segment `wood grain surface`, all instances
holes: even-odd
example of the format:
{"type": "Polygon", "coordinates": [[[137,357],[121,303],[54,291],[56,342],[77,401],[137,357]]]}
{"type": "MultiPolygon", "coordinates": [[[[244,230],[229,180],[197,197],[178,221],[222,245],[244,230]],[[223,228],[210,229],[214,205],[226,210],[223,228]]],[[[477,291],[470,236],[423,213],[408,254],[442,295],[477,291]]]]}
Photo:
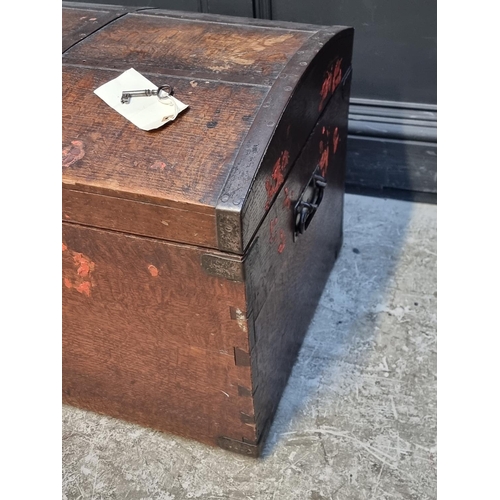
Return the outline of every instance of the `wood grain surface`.
{"type": "Polygon", "coordinates": [[[108,23],[127,13],[123,8],[110,6],[107,9],[97,6],[93,9],[69,8],[62,9],[62,48],[63,52],[67,50],[76,43],[82,40],[108,23]]]}
{"type": "Polygon", "coordinates": [[[216,79],[233,82],[270,86],[291,57],[310,36],[310,32],[214,23],[154,16],[143,14],[130,14],[118,20],[68,52],[65,59],[68,63],[89,65],[93,67],[111,67],[122,71],[132,67],[142,73],[154,73],[171,76],[184,76],[194,79],[216,79]]]}
{"type": "MultiPolygon", "coordinates": [[[[202,81],[197,82],[170,77],[167,82],[175,88],[175,95],[190,106],[177,120],[160,129],[150,132],[142,131],[103,102],[94,92],[96,88],[121,74],[116,71],[63,65],[63,146],[66,152],[72,145],[80,148],[80,154],[65,154],[63,160],[63,184],[78,189],[160,204],[172,205],[182,208],[182,204],[195,205],[194,210],[202,210],[198,206],[210,207],[214,205],[235,155],[267,90],[261,87],[202,81]]],[[[146,77],[158,85],[165,81],[161,76],[144,73],[146,77]]]]}
{"type": "Polygon", "coordinates": [[[200,347],[218,352],[231,353],[236,346],[248,351],[248,343],[243,326],[231,317],[231,308],[245,311],[244,283],[220,278],[208,273],[202,264],[202,257],[208,252],[200,248],[125,235],[121,233],[88,228],[73,224],[64,223],[63,259],[63,280],[77,285],[69,287],[64,299],[64,311],[79,311],[83,306],[87,315],[81,318],[89,322],[98,317],[111,325],[120,325],[119,329],[130,329],[148,336],[152,330],[164,333],[168,342],[200,347]],[[77,290],[84,272],[75,258],[78,253],[84,255],[89,262],[93,262],[95,269],[88,272],[88,284],[83,292],[77,290]]]}
{"type": "Polygon", "coordinates": [[[68,189],[62,189],[63,207],[63,221],[78,223],[92,227],[115,230],[131,234],[153,237],[174,242],[189,243],[209,248],[215,248],[217,243],[214,230],[216,217],[212,214],[142,202],[74,190],[68,189]]]}
{"type": "Polygon", "coordinates": [[[239,387],[251,390],[250,367],[236,365],[235,348],[248,352],[248,338],[245,314],[245,283],[231,281],[208,274],[202,267],[200,249],[84,227],[74,224],[63,223],[63,399],[68,403],[133,421],[145,425],[214,443],[219,435],[240,439],[255,440],[255,427],[241,420],[241,412],[253,416],[253,400],[241,394],[239,387]]]}

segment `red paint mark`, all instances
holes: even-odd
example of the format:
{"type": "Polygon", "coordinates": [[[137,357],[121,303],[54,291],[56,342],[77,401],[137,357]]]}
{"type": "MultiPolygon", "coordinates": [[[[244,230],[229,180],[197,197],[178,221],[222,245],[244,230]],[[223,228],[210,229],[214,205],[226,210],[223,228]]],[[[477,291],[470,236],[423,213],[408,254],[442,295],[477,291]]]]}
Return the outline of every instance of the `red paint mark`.
{"type": "Polygon", "coordinates": [[[283,208],[290,209],[292,203],[291,196],[293,196],[293,192],[289,192],[289,189],[287,188],[284,189],[285,197],[283,203],[283,208]]]}
{"type": "Polygon", "coordinates": [[[278,253],[282,253],[285,247],[286,241],[285,243],[286,237],[285,232],[282,228],[277,228],[278,221],[278,217],[276,217],[270,221],[270,236],[269,240],[271,244],[275,243],[279,238],[278,253]]]}
{"type": "Polygon", "coordinates": [[[276,233],[276,227],[278,220],[278,216],[270,221],[270,241],[271,243],[275,241],[276,239],[277,234],[276,233]]]}
{"type": "Polygon", "coordinates": [[[72,288],[88,297],[90,296],[91,289],[93,285],[92,273],[95,268],[95,264],[88,257],[81,253],[68,250],[68,247],[63,242],[62,247],[64,252],[68,251],[68,257],[62,257],[67,265],[63,265],[63,272],[65,276],[63,278],[64,286],[70,289],[72,288]],[[71,258],[71,265],[66,259],[71,258]]]}
{"type": "Polygon", "coordinates": [[[336,153],[338,147],[339,139],[340,141],[338,127],[335,127],[333,137],[333,152],[336,153]]]}
{"type": "Polygon", "coordinates": [[[273,168],[271,176],[266,179],[265,185],[267,193],[267,200],[265,208],[268,210],[274,196],[279,190],[284,181],[284,171],[285,171],[289,161],[289,152],[286,150],[281,153],[280,158],[276,162],[273,168]]]}
{"type": "Polygon", "coordinates": [[[74,288],[80,293],[81,293],[85,294],[88,298],[90,296],[90,292],[91,284],[89,281],[84,281],[74,288]]]}
{"type": "Polygon", "coordinates": [[[342,80],[342,72],[341,68],[342,58],[337,60],[334,68],[327,71],[320,91],[321,101],[319,106],[319,110],[322,111],[328,99],[333,93],[342,80]]]}
{"type": "Polygon", "coordinates": [[[280,239],[280,243],[278,247],[278,253],[280,254],[284,251],[285,247],[285,240],[286,238],[285,233],[283,229],[280,229],[279,233],[280,239]]]}
{"type": "Polygon", "coordinates": [[[341,82],[342,78],[342,72],[341,68],[342,58],[340,58],[336,63],[334,71],[333,79],[333,83],[332,94],[334,91],[341,82]]]}
{"type": "Polygon", "coordinates": [[[78,276],[84,277],[88,277],[91,271],[93,271],[95,264],[82,254],[80,253],[74,253],[73,258],[75,264],[79,266],[77,270],[78,276]]]}
{"type": "Polygon", "coordinates": [[[323,130],[324,139],[320,141],[319,148],[320,158],[319,162],[320,172],[323,177],[326,177],[326,175],[329,163],[329,152],[330,154],[329,145],[329,136],[330,132],[324,128],[323,130]]]}
{"type": "Polygon", "coordinates": [[[72,141],[70,146],[68,146],[62,150],[62,167],[69,167],[79,160],[83,158],[85,154],[83,141],[76,140],[72,141]]]}
{"type": "Polygon", "coordinates": [[[150,169],[154,170],[158,170],[162,171],[165,169],[166,165],[166,163],[156,160],[150,167],[150,169]]]}
{"type": "Polygon", "coordinates": [[[153,265],[152,264],[148,266],[148,270],[151,275],[151,276],[156,277],[158,276],[159,272],[157,268],[153,265]]]}
{"type": "Polygon", "coordinates": [[[327,99],[329,95],[331,84],[331,73],[327,71],[327,75],[324,80],[322,86],[320,93],[321,99],[319,107],[319,111],[323,111],[322,110],[327,99]]]}

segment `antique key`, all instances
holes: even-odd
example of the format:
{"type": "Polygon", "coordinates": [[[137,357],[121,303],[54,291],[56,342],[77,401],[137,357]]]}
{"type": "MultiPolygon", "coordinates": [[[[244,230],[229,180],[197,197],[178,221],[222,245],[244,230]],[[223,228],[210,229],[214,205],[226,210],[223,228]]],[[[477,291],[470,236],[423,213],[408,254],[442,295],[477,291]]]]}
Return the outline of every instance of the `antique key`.
{"type": "Polygon", "coordinates": [[[121,103],[126,104],[130,103],[131,97],[140,97],[157,96],[160,101],[166,100],[168,104],[169,100],[170,101],[169,97],[173,94],[173,88],[169,85],[163,85],[165,86],[160,86],[156,89],[135,90],[127,91],[122,91],[121,103]]]}

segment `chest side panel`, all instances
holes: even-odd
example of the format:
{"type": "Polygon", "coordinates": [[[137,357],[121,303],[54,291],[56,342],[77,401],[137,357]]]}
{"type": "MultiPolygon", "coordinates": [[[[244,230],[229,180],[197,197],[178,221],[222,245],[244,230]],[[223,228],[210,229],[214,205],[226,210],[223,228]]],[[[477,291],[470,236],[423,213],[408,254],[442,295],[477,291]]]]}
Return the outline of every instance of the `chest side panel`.
{"type": "MultiPolygon", "coordinates": [[[[172,244],[69,224],[63,224],[63,398],[65,402],[158,429],[194,438],[216,445],[220,436],[255,441],[251,392],[250,367],[238,364],[237,352],[248,352],[245,287],[236,274],[225,278],[212,273],[208,264],[215,268],[220,255],[208,254],[199,248],[172,244]]],[[[233,266],[241,266],[241,261],[235,260],[233,266]]]]}
{"type": "Polygon", "coordinates": [[[250,350],[251,354],[257,430],[260,437],[268,430],[301,345],[332,267],[340,250],[342,239],[343,207],[348,104],[350,83],[349,79],[344,90],[339,89],[334,95],[298,159],[296,166],[289,176],[258,231],[245,263],[249,309],[250,350]],[[323,196],[315,214],[302,234],[295,234],[296,215],[295,206],[309,185],[314,171],[326,180],[323,196]]]}
{"type": "MultiPolygon", "coordinates": [[[[297,88],[296,97],[287,107],[266,152],[264,159],[252,186],[252,196],[248,197],[243,209],[243,246],[248,245],[263,216],[273,203],[276,196],[282,188],[285,180],[293,168],[301,168],[294,164],[303,149],[309,135],[324,112],[332,96],[338,88],[340,92],[351,72],[351,58],[353,38],[353,30],[342,31],[327,42],[325,48],[309,66],[297,88]]],[[[345,127],[347,123],[347,113],[343,112],[342,108],[338,108],[335,112],[345,120],[341,125],[345,127]]]]}
{"type": "Polygon", "coordinates": [[[218,232],[219,248],[236,253],[243,253],[252,240],[262,221],[273,204],[290,172],[296,168],[295,163],[314,128],[320,119],[336,89],[341,88],[350,74],[353,33],[352,29],[337,26],[320,31],[310,38],[293,57],[271,89],[254,121],[225,184],[217,205],[218,232]],[[230,230],[228,235],[225,228],[230,230]]]}

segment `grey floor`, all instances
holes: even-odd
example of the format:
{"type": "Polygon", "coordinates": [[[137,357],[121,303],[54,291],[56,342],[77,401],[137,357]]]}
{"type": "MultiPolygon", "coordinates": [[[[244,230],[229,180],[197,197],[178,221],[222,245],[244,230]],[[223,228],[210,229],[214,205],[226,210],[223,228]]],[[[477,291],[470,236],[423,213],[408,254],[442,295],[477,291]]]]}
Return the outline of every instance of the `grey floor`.
{"type": "Polygon", "coordinates": [[[315,500],[374,499],[436,499],[436,238],[436,206],[348,195],[346,199],[344,247],[326,288],[275,418],[262,459],[255,460],[69,407],[63,407],[63,499],[177,500],[188,499],[315,500]]]}

